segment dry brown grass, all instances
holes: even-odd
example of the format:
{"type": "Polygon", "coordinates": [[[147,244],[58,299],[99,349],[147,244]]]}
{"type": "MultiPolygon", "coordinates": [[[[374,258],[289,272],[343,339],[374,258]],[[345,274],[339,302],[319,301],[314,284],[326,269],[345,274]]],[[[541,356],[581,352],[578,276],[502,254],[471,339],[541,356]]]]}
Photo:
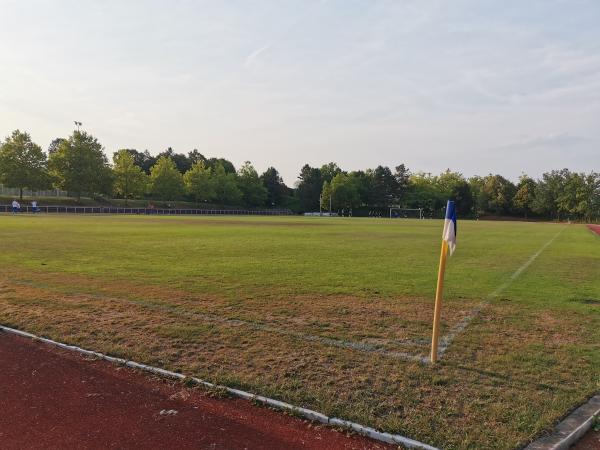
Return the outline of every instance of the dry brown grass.
{"type": "MultiPolygon", "coordinates": [[[[588,386],[572,383],[574,370],[585,371],[590,368],[574,357],[572,343],[592,352],[598,343],[574,330],[581,326],[581,315],[519,310],[503,302],[491,305],[454,344],[461,352],[448,351],[444,362],[435,368],[415,362],[405,361],[384,353],[345,348],[301,335],[350,340],[388,350],[426,353],[427,347],[414,342],[427,336],[431,311],[429,302],[417,299],[399,300],[306,296],[289,299],[246,299],[238,301],[154,286],[150,287],[123,280],[106,281],[75,275],[24,272],[12,269],[0,277],[0,322],[67,342],[183,372],[221,383],[237,386],[333,414],[450,447],[463,448],[494,442],[496,448],[510,448],[530,438],[531,419],[542,422],[557,419],[556,402],[563,402],[563,410],[570,406],[573,396],[583,399],[588,386]],[[470,430],[462,436],[455,433],[457,429],[470,430]],[[535,364],[522,364],[527,360],[535,360],[535,364]]],[[[464,316],[473,302],[463,302],[448,309],[447,326],[464,316]]]]}

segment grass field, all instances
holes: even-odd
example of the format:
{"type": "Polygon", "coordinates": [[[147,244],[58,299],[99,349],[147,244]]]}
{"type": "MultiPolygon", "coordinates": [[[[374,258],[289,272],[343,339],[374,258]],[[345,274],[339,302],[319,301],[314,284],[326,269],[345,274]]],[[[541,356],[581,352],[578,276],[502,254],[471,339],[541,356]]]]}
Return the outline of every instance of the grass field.
{"type": "Polygon", "coordinates": [[[313,218],[103,216],[99,217],[5,216],[0,216],[0,323],[68,342],[194,375],[212,381],[238,387],[447,448],[515,448],[547,429],[570,409],[600,389],[600,238],[581,225],[504,222],[459,222],[459,244],[447,272],[442,334],[446,336],[460,329],[477,308],[482,309],[455,338],[436,367],[413,360],[427,355],[442,221],[313,218]]]}

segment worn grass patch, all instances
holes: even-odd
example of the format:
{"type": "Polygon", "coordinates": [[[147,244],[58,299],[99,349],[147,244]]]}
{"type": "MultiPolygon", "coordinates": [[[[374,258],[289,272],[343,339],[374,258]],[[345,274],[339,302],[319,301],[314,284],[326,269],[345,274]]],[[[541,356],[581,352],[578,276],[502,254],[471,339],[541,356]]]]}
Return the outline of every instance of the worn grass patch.
{"type": "MultiPolygon", "coordinates": [[[[600,388],[600,310],[595,300],[600,298],[600,242],[582,226],[570,226],[456,337],[440,364],[434,367],[405,359],[403,355],[427,355],[440,232],[440,222],[310,218],[36,217],[0,216],[0,240],[11,243],[0,254],[0,322],[59,340],[175,370],[218,383],[238,387],[448,448],[515,448],[549,427],[567,411],[600,388]]],[[[565,225],[507,223],[461,222],[458,253],[450,261],[443,319],[444,333],[464,319],[565,225]]]]}

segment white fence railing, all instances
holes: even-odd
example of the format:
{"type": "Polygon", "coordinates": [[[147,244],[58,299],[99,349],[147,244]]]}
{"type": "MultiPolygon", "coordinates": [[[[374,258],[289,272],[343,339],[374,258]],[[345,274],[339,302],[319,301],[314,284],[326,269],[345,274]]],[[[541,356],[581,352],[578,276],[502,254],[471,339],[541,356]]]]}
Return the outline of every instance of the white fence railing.
{"type": "MultiPolygon", "coordinates": [[[[219,209],[167,209],[145,208],[133,208],[105,206],[38,206],[35,212],[31,206],[22,206],[17,213],[63,213],[86,214],[136,214],[159,215],[253,215],[272,216],[293,215],[292,211],[288,209],[258,210],[236,209],[227,210],[219,209]]],[[[12,205],[0,205],[0,212],[13,212],[12,205]]]]}

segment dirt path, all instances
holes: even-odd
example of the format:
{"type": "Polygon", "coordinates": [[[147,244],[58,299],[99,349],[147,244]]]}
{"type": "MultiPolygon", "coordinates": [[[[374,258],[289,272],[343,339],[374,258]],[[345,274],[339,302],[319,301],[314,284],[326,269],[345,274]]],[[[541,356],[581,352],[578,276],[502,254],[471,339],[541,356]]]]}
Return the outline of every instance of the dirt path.
{"type": "Polygon", "coordinates": [[[271,449],[374,449],[395,448],[358,436],[352,436],[268,409],[255,406],[245,400],[213,398],[203,391],[185,388],[180,384],[156,378],[102,361],[86,359],[80,355],[23,338],[0,332],[0,441],[3,449],[38,448],[50,449],[67,448],[94,449],[120,448],[271,449]]]}

